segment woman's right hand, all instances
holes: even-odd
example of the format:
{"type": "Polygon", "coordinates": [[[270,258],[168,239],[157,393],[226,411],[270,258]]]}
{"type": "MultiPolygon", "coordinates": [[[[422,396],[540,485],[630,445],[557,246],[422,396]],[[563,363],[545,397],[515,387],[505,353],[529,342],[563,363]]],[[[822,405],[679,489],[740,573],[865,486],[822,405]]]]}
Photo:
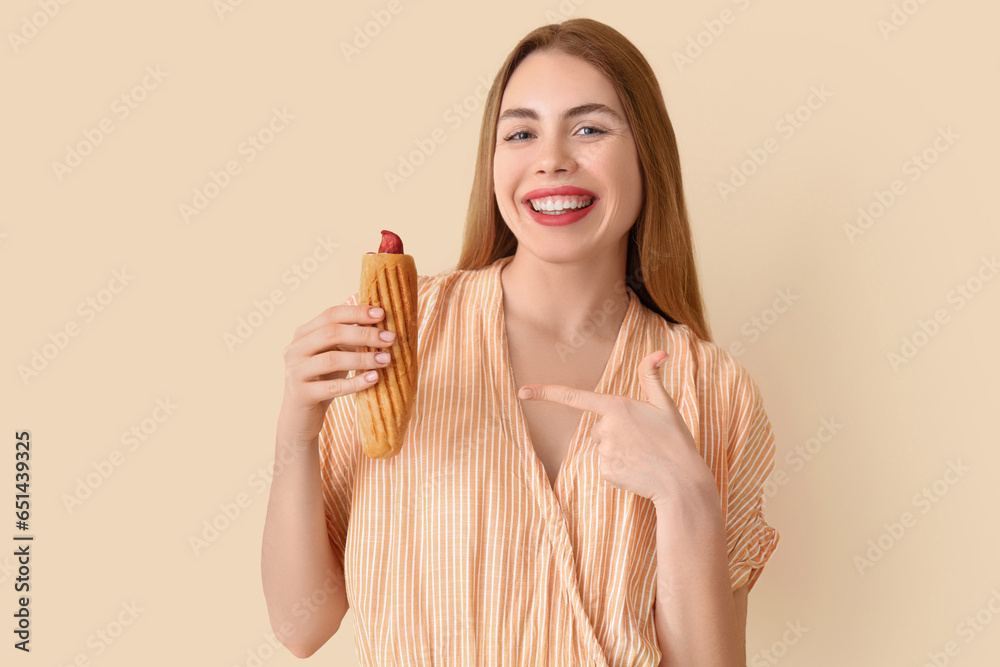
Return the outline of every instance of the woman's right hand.
{"type": "Polygon", "coordinates": [[[298,327],[294,333],[292,342],[284,349],[285,385],[283,401],[279,418],[279,436],[303,444],[311,442],[321,431],[326,411],[331,401],[335,398],[360,391],[373,385],[378,379],[368,380],[363,370],[385,368],[391,360],[384,349],[392,346],[395,334],[374,326],[385,317],[382,308],[373,309],[366,305],[329,307],[312,320],[298,327]],[[363,353],[358,350],[365,346],[379,349],[363,353]],[[358,371],[352,378],[346,377],[351,370],[358,371]],[[380,311],[376,316],[370,315],[370,310],[380,311]],[[380,335],[390,338],[385,341],[380,335]]]}

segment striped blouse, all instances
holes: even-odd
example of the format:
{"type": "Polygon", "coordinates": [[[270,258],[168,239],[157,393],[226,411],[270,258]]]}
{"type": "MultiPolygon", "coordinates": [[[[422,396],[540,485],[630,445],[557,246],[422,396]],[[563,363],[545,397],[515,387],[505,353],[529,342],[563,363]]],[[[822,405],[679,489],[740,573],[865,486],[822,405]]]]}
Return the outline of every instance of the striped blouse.
{"type": "MultiPolygon", "coordinates": [[[[348,601],[355,614],[355,645],[361,666],[501,666],[657,665],[660,659],[652,614],[656,591],[655,509],[649,500],[606,483],[598,472],[596,447],[587,437],[597,415],[584,411],[553,488],[541,462],[532,449],[510,369],[499,272],[511,256],[478,270],[457,270],[418,278],[419,323],[418,340],[419,378],[414,409],[399,455],[389,460],[372,460],[362,454],[356,432],[353,394],[331,401],[319,439],[328,534],[345,567],[348,601]]],[[[637,369],[640,359],[661,348],[670,354],[662,371],[665,383],[717,482],[725,521],[732,590],[755,583],[778,541],[779,533],[765,522],[763,485],[773,467],[774,437],[758,389],[746,370],[720,346],[701,340],[685,325],[671,324],[645,307],[629,287],[627,312],[597,390],[644,400],[637,369]]],[[[357,305],[358,292],[344,303],[357,305]]]]}

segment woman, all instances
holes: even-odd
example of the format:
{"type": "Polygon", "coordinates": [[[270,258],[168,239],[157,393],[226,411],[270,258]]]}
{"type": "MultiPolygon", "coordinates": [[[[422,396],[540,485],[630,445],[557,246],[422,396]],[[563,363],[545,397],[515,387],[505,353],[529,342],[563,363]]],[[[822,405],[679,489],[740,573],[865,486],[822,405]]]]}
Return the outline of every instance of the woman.
{"type": "Polygon", "coordinates": [[[356,617],[356,644],[361,664],[536,665],[745,665],[746,596],[778,542],[778,533],[764,521],[762,485],[773,466],[773,436],[756,385],[735,359],[711,341],[702,306],[684,202],[676,143],[655,77],[642,55],[619,32],[591,19],[576,19],[536,29],[520,42],[499,71],[487,100],[462,253],[457,270],[419,279],[420,377],[413,416],[401,452],[391,460],[362,457],[353,422],[353,393],[372,385],[365,371],[386,366],[377,353],[358,353],[360,346],[389,347],[374,325],[383,317],[357,305],[358,294],[299,328],[285,352],[286,386],[278,427],[276,458],[290,461],[273,480],[265,529],[262,570],[271,624],[280,640],[300,657],[309,656],[337,630],[350,602],[356,617]]]}

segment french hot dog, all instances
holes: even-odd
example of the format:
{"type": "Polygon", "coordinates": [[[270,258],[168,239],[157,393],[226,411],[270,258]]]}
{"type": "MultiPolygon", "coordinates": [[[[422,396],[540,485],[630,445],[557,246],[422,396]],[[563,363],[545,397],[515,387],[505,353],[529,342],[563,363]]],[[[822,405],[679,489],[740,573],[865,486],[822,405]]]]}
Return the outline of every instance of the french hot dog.
{"type": "MultiPolygon", "coordinates": [[[[359,304],[384,308],[385,316],[376,326],[393,332],[397,335],[391,347],[385,350],[392,356],[389,365],[377,370],[379,378],[375,384],[356,393],[357,423],[362,449],[369,458],[387,459],[399,453],[414,404],[418,377],[417,356],[417,273],[413,257],[403,253],[402,242],[396,234],[383,229],[379,253],[366,253],[362,259],[359,304]]],[[[380,351],[384,348],[363,346],[362,352],[380,351]]]]}

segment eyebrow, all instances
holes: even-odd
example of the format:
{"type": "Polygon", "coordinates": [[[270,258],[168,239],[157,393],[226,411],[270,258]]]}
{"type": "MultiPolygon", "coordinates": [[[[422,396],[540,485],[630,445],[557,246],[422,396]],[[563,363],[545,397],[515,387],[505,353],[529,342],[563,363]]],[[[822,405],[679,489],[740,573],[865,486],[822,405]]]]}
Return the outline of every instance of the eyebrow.
{"type": "MultiPolygon", "coordinates": [[[[562,116],[565,119],[596,113],[609,115],[619,122],[625,123],[624,119],[616,112],[611,108],[601,103],[590,103],[580,104],[565,111],[562,116]]],[[[514,118],[528,119],[537,121],[539,117],[536,111],[532,108],[518,107],[509,108],[500,114],[497,123],[514,118]]]]}

